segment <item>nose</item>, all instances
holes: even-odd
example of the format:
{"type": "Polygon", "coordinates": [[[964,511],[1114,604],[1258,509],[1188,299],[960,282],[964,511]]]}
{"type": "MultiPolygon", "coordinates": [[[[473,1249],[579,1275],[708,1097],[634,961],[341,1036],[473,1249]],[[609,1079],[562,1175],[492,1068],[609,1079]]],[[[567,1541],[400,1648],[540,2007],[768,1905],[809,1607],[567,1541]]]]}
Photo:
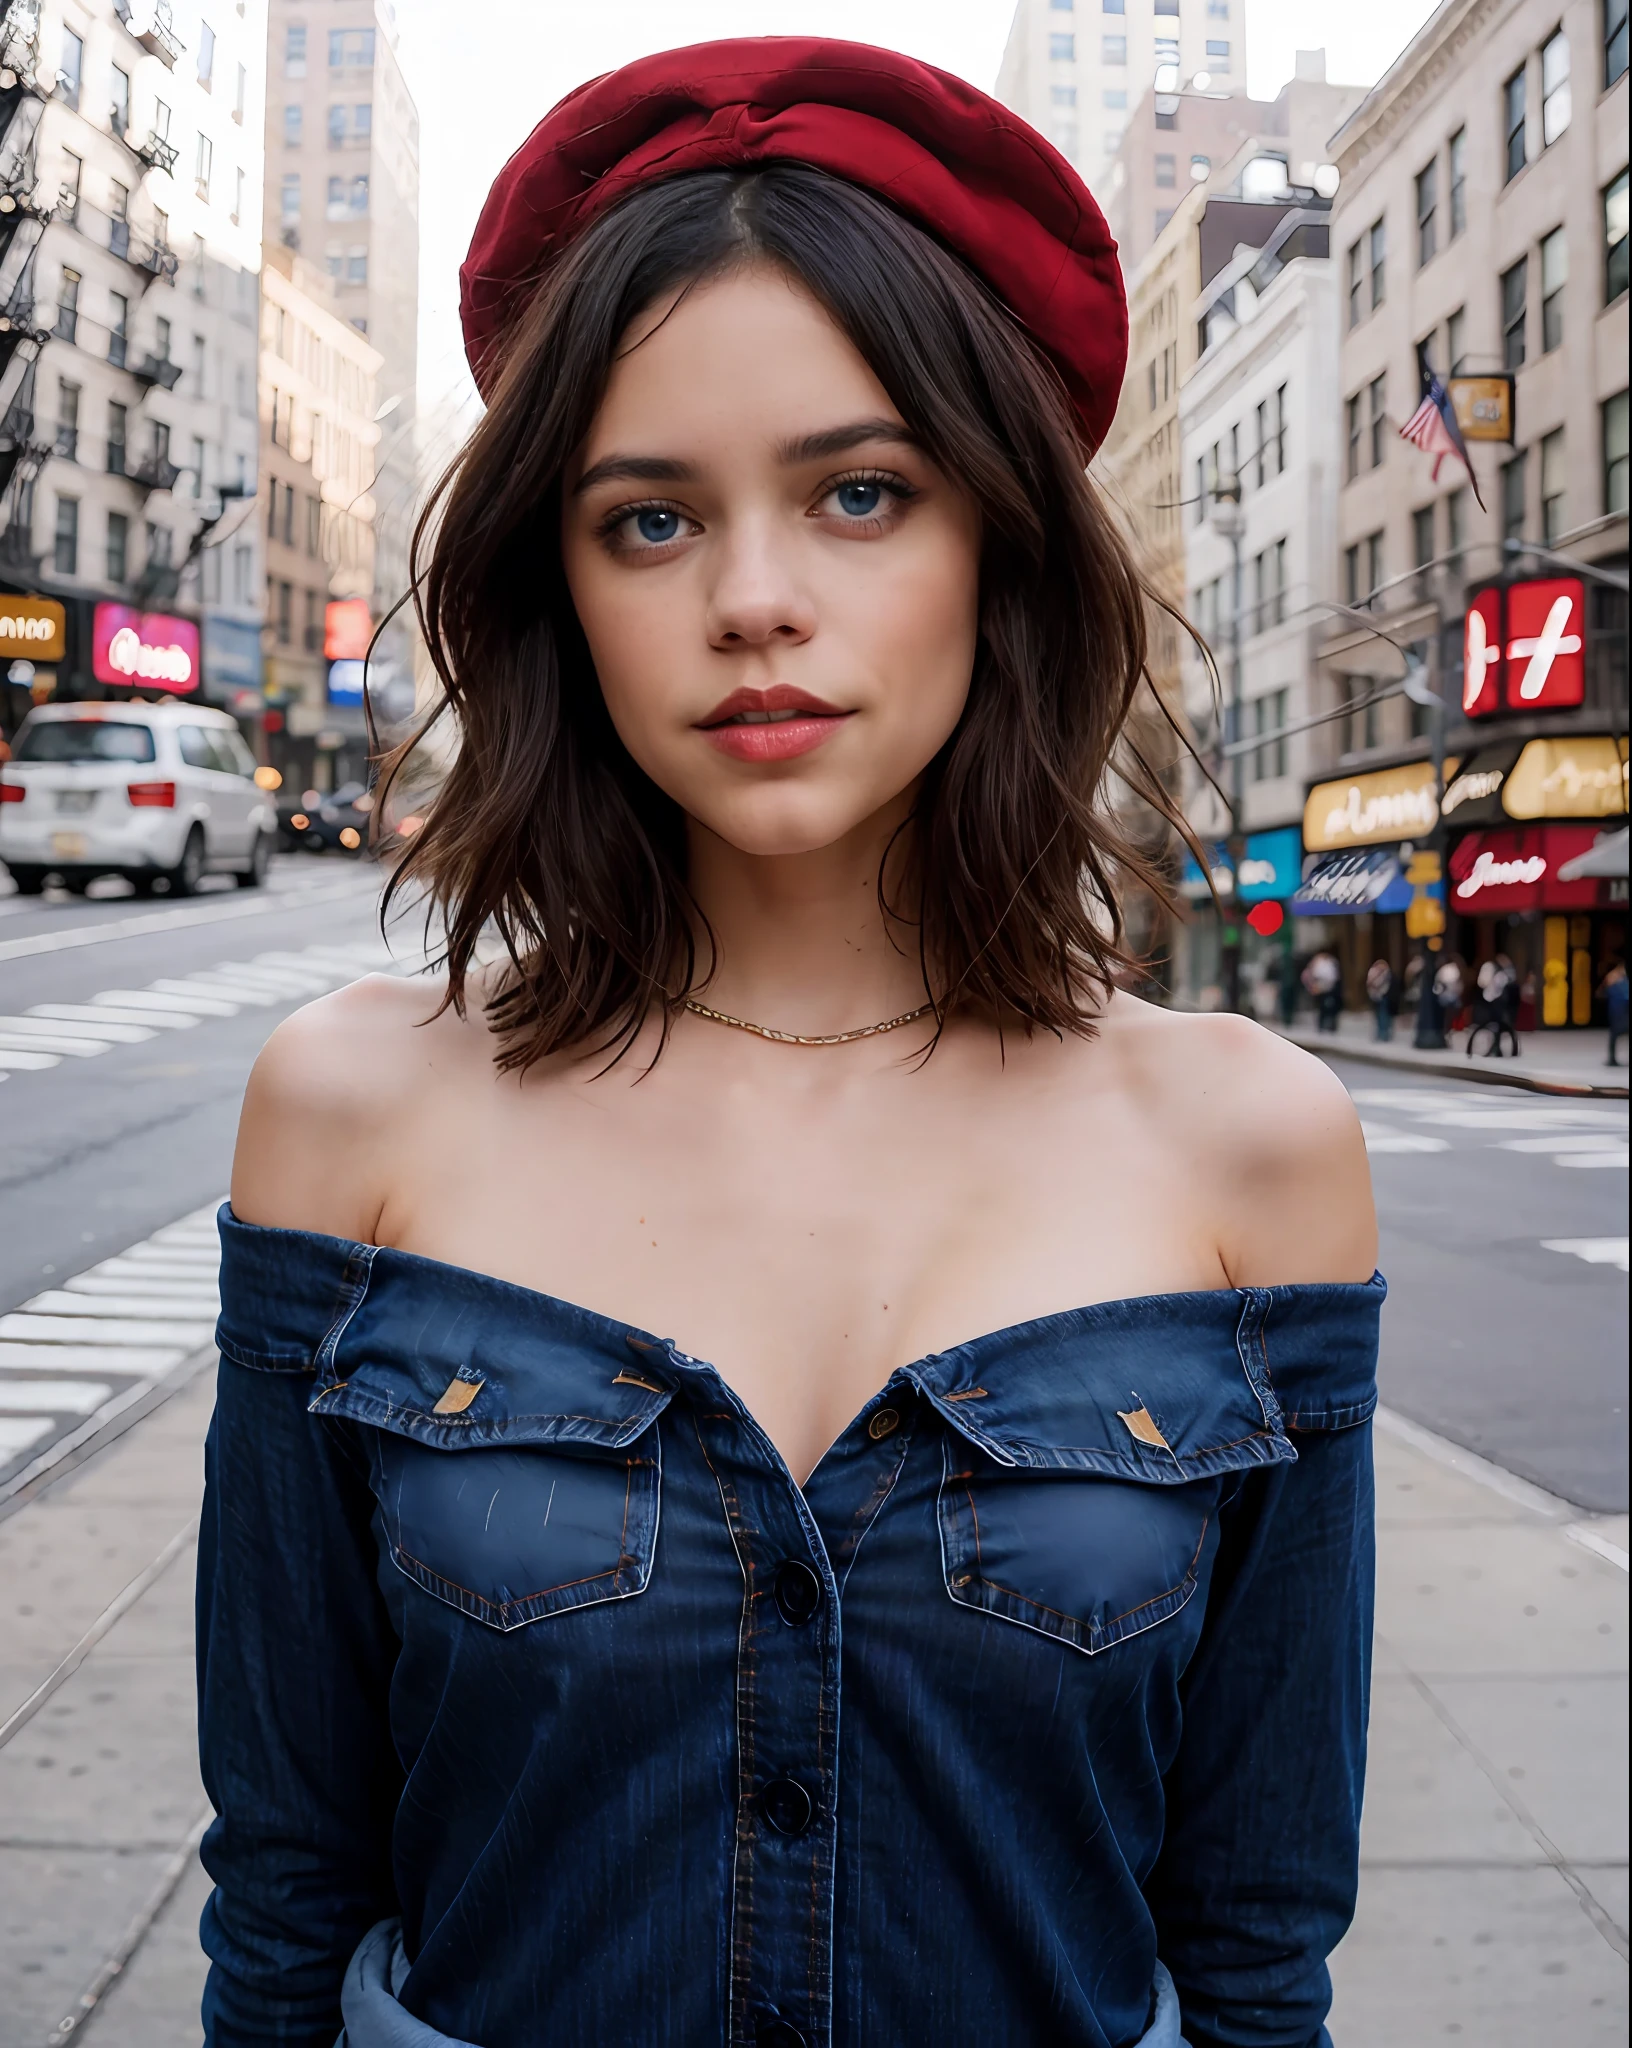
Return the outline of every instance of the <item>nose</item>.
{"type": "Polygon", "coordinates": [[[793,559],[793,549],[778,537],[773,521],[743,522],[723,537],[716,559],[716,571],[708,602],[707,627],[710,644],[723,652],[802,643],[814,634],[816,622],[813,598],[793,559]]]}

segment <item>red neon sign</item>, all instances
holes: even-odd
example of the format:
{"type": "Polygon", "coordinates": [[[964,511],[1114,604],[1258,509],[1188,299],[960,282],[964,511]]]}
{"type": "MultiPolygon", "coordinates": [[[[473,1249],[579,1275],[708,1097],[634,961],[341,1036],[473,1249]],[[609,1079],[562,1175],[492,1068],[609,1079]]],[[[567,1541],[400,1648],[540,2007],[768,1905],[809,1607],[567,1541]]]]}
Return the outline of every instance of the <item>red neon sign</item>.
{"type": "Polygon", "coordinates": [[[199,688],[199,630],[196,622],[171,615],[143,612],[115,603],[98,603],[93,611],[92,670],[98,681],[120,686],[157,688],[173,693],[188,693],[199,688]]]}
{"type": "Polygon", "coordinates": [[[1512,711],[1580,706],[1585,696],[1585,595],[1581,579],[1557,576],[1488,587],[1476,592],[1465,613],[1462,709],[1468,718],[1487,716],[1503,708],[1512,711]]]}

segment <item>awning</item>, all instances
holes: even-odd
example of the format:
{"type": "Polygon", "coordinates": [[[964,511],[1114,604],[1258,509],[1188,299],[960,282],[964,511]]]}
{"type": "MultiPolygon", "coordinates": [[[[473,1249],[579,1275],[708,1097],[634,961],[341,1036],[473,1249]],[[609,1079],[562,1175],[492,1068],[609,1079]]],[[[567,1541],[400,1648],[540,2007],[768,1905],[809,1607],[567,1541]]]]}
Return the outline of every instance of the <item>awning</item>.
{"type": "Polygon", "coordinates": [[[1627,879],[1629,874],[1629,845],[1628,828],[1624,827],[1617,831],[1601,834],[1589,850],[1565,862],[1558,870],[1558,880],[1565,882],[1600,878],[1611,879],[1627,879]]]}
{"type": "Polygon", "coordinates": [[[1402,871],[1395,850],[1374,848],[1329,854],[1316,861],[1305,874],[1291,906],[1294,915],[1319,916],[1404,911],[1415,893],[1402,871]]]}

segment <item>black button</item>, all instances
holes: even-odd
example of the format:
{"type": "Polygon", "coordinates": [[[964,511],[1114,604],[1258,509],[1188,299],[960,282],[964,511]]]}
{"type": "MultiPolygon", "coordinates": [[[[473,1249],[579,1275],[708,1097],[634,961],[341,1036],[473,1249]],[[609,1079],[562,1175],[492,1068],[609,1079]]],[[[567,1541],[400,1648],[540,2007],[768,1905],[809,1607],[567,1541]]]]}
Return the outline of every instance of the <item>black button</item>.
{"type": "Polygon", "coordinates": [[[808,2048],[807,2037],[803,2031],[778,2016],[768,2016],[758,2020],[755,2033],[756,2048],[808,2048]]]}
{"type": "Polygon", "coordinates": [[[760,1793],[760,1809],[767,1823],[778,1832],[790,1836],[800,1835],[809,1827],[814,1816],[814,1803],[809,1792],[798,1781],[788,1777],[771,1780],[760,1793]]]}
{"type": "Polygon", "coordinates": [[[809,1565],[797,1560],[787,1560],[778,1568],[773,1583],[774,1599],[783,1619],[791,1625],[801,1625],[809,1621],[821,1605],[823,1594],[822,1584],[817,1574],[809,1565]]]}

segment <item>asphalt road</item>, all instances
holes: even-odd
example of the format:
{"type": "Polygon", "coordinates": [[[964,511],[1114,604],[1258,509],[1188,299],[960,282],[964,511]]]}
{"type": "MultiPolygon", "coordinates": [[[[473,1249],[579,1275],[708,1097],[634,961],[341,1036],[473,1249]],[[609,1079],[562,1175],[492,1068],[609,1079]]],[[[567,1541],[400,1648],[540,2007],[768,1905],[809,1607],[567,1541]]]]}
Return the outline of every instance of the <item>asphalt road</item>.
{"type": "MultiPolygon", "coordinates": [[[[1393,1290],[1384,1325],[1382,1396],[1394,1409],[1587,1509],[1619,1512],[1627,1506],[1627,1104],[1565,1100],[1432,1080],[1336,1060],[1366,1122],[1382,1226],[1382,1266],[1393,1290]]],[[[225,1190],[241,1088],[256,1053],[275,1023],[314,993],[386,959],[371,950],[376,876],[354,864],[289,857],[277,863],[267,892],[211,892],[184,904],[0,897],[0,1064],[7,1058],[7,1018],[26,1019],[41,1005],[74,1010],[110,993],[177,984],[198,1021],[52,1065],[13,1064],[0,1090],[0,1316],[208,1205],[225,1190]],[[271,999],[209,1004],[236,975],[267,977],[271,999]]],[[[195,1286],[183,1270],[200,1256],[183,1236],[144,1255],[179,1272],[180,1299],[195,1286]]],[[[56,1441],[48,1435],[9,1455],[0,1439],[0,1486],[56,1441]]],[[[0,1395],[43,1372],[15,1349],[0,1395]]],[[[113,1298],[134,1269],[122,1261],[113,1278],[85,1283],[113,1298]]],[[[416,933],[406,929],[397,950],[412,959],[416,933]]],[[[59,1435],[82,1424],[65,1414],[59,1435]]]]}

